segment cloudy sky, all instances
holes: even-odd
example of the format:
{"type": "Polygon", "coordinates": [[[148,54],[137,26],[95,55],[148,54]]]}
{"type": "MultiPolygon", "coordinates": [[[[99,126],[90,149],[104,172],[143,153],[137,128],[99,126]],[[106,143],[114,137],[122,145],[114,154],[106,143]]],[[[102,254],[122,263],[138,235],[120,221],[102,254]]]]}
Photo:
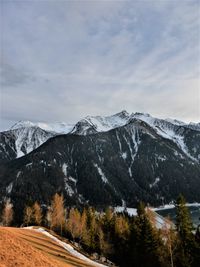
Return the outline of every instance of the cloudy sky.
{"type": "Polygon", "coordinates": [[[187,121],[200,122],[200,0],[174,1],[170,0],[110,1],[100,1],[28,0],[24,1],[16,0],[1,0],[0,42],[1,48],[1,129],[7,128],[15,121],[24,120],[52,122],[57,121],[74,122],[87,115],[109,115],[124,109],[130,112],[147,112],[155,116],[165,118],[169,117],[187,121]]]}

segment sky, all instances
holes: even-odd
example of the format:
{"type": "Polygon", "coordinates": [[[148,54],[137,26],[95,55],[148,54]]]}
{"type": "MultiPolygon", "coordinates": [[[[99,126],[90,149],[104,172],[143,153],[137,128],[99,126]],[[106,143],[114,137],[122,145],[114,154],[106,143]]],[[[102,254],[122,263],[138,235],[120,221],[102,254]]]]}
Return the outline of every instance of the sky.
{"type": "Polygon", "coordinates": [[[0,130],[8,129],[15,121],[24,120],[50,122],[56,122],[60,121],[72,123],[88,115],[110,115],[123,110],[130,112],[144,112],[162,118],[174,118],[188,122],[200,122],[200,0],[181,0],[99,1],[32,0],[1,0],[0,39],[1,56],[0,67],[1,90],[0,95],[0,130]]]}

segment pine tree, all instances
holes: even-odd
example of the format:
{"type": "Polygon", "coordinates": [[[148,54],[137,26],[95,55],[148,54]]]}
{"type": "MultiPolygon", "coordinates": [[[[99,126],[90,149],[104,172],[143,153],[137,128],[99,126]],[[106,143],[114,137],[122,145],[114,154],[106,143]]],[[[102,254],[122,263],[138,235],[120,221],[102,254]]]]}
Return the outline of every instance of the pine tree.
{"type": "Polygon", "coordinates": [[[160,255],[160,251],[163,245],[160,237],[159,236],[158,232],[152,225],[146,213],[144,204],[140,203],[137,210],[138,215],[135,222],[136,224],[136,241],[137,257],[137,261],[138,265],[135,266],[146,267],[152,267],[157,266],[157,267],[161,266],[160,255]]]}
{"type": "Polygon", "coordinates": [[[104,215],[103,220],[104,229],[107,233],[110,232],[113,226],[114,222],[113,218],[114,214],[112,209],[110,208],[111,207],[107,208],[104,215]]]}
{"type": "Polygon", "coordinates": [[[199,224],[196,230],[195,238],[197,243],[200,245],[200,224],[199,224]]]}
{"type": "Polygon", "coordinates": [[[190,216],[188,208],[186,206],[186,202],[183,196],[181,195],[178,196],[176,203],[176,224],[177,230],[181,238],[184,239],[186,235],[187,236],[191,236],[192,231],[193,229],[193,225],[190,216]]]}
{"type": "Polygon", "coordinates": [[[10,200],[7,200],[5,203],[4,208],[2,214],[2,221],[4,226],[10,226],[12,222],[13,218],[13,206],[11,202],[10,204],[10,200]]]}
{"type": "Polygon", "coordinates": [[[193,227],[192,220],[191,220],[188,208],[186,206],[186,202],[183,196],[179,195],[176,202],[176,226],[180,242],[179,246],[177,250],[177,265],[185,267],[192,266],[196,260],[195,261],[196,256],[195,256],[197,249],[197,245],[195,241],[195,237],[193,233],[192,234],[193,227]]]}
{"type": "MultiPolygon", "coordinates": [[[[128,266],[128,261],[127,263],[128,257],[129,246],[130,232],[130,228],[128,220],[124,215],[114,215],[113,219],[114,221],[114,236],[112,237],[113,241],[113,247],[114,257],[119,265],[122,266],[128,266]]],[[[112,235],[112,230],[111,232],[111,237],[112,235]]]]}

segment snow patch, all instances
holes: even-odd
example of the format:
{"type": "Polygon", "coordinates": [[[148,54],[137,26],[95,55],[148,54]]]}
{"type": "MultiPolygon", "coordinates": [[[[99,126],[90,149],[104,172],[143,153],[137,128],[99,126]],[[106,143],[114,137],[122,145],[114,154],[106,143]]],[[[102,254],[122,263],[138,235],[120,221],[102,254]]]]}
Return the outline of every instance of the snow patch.
{"type": "MultiPolygon", "coordinates": [[[[165,205],[154,208],[150,208],[155,211],[161,210],[170,209],[171,209],[175,208],[175,204],[171,203],[173,204],[165,204],[165,205]]],[[[200,203],[196,202],[192,203],[186,203],[186,206],[189,207],[195,206],[196,207],[200,207],[200,203]]]]}
{"type": "Polygon", "coordinates": [[[132,141],[134,146],[134,151],[133,151],[131,142],[128,141],[125,135],[123,135],[123,137],[126,142],[128,146],[130,151],[131,159],[130,165],[128,169],[128,171],[131,178],[132,176],[132,169],[131,169],[133,164],[138,151],[139,146],[141,142],[139,138],[139,135],[138,130],[133,127],[130,129],[129,130],[132,137],[132,141]]]}
{"type": "Polygon", "coordinates": [[[100,175],[102,180],[104,183],[108,183],[108,181],[105,175],[101,169],[97,164],[95,164],[93,165],[97,168],[99,175],[100,175]]]}
{"type": "Polygon", "coordinates": [[[77,182],[78,181],[74,178],[70,176],[67,178],[71,181],[76,184],[77,182]]]}
{"type": "Polygon", "coordinates": [[[32,227],[27,227],[23,229],[31,229],[37,232],[39,232],[47,236],[53,240],[66,250],[72,255],[84,261],[85,261],[94,266],[101,267],[106,267],[105,265],[95,262],[90,259],[74,249],[71,245],[64,242],[60,240],[42,228],[38,228],[36,229],[32,227]]]}
{"type": "Polygon", "coordinates": [[[123,152],[125,153],[122,153],[122,158],[125,160],[127,157],[127,152],[123,152]]]}
{"type": "Polygon", "coordinates": [[[32,165],[32,164],[33,163],[29,163],[24,166],[29,167],[32,165]]]}
{"type": "Polygon", "coordinates": [[[166,159],[166,156],[162,155],[164,156],[158,156],[157,159],[161,161],[166,161],[167,157],[166,159]]]}
{"type": "Polygon", "coordinates": [[[152,184],[149,184],[150,189],[151,188],[155,186],[156,184],[157,186],[157,184],[160,180],[160,178],[158,176],[152,184]]]}
{"type": "Polygon", "coordinates": [[[17,179],[21,174],[21,171],[18,171],[17,175],[16,176],[17,179]]]}
{"type": "Polygon", "coordinates": [[[131,216],[136,216],[137,214],[137,209],[135,208],[127,208],[123,206],[118,206],[114,208],[114,211],[118,213],[126,212],[131,216]]]}
{"type": "Polygon", "coordinates": [[[67,176],[67,170],[68,166],[65,162],[62,166],[62,170],[64,175],[67,176]]]}
{"type": "Polygon", "coordinates": [[[11,193],[13,186],[13,182],[12,182],[6,187],[6,191],[9,195],[11,193]]]}
{"type": "Polygon", "coordinates": [[[74,191],[72,187],[70,186],[68,182],[68,178],[66,176],[64,179],[64,183],[65,189],[69,196],[70,196],[74,195],[74,191]]]}
{"type": "Polygon", "coordinates": [[[20,121],[16,123],[11,127],[11,131],[12,130],[23,128],[29,128],[38,127],[46,131],[58,133],[62,134],[67,133],[68,133],[72,130],[73,126],[73,124],[69,124],[64,122],[58,122],[52,123],[40,122],[22,121],[20,121]]]}
{"type": "Polygon", "coordinates": [[[35,126],[30,123],[31,124],[26,125],[26,122],[23,126],[23,124],[16,125],[11,128],[11,131],[15,138],[15,149],[17,156],[17,158],[24,156],[24,155],[29,153],[38,147],[46,141],[51,137],[55,135],[55,133],[47,132],[38,127],[35,126]]]}
{"type": "Polygon", "coordinates": [[[122,147],[118,134],[116,130],[116,136],[119,144],[120,152],[122,152],[122,147]]]}
{"type": "Polygon", "coordinates": [[[122,199],[122,207],[126,207],[126,201],[122,199]]]}
{"type": "MultiPolygon", "coordinates": [[[[156,210],[154,209],[145,208],[148,213],[148,209],[152,212],[154,221],[155,221],[155,226],[157,229],[161,229],[165,226],[169,227],[169,229],[172,225],[173,227],[173,223],[168,223],[165,219],[165,218],[160,215],[154,211],[156,210]]],[[[114,208],[114,211],[119,213],[126,212],[131,216],[137,216],[137,209],[133,208],[129,208],[118,206],[114,208]]]]}

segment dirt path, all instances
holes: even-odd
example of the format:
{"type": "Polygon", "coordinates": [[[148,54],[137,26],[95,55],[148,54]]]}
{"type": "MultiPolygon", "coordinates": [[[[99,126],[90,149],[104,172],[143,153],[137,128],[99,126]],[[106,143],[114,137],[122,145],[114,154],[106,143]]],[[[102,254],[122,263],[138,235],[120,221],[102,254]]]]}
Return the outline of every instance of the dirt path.
{"type": "Polygon", "coordinates": [[[77,258],[72,255],[59,245],[53,240],[47,236],[33,230],[29,230],[20,228],[0,227],[0,267],[12,267],[16,266],[23,267],[47,267],[69,267],[73,266],[80,267],[88,267],[95,266],[84,262],[84,261],[77,258]]]}

